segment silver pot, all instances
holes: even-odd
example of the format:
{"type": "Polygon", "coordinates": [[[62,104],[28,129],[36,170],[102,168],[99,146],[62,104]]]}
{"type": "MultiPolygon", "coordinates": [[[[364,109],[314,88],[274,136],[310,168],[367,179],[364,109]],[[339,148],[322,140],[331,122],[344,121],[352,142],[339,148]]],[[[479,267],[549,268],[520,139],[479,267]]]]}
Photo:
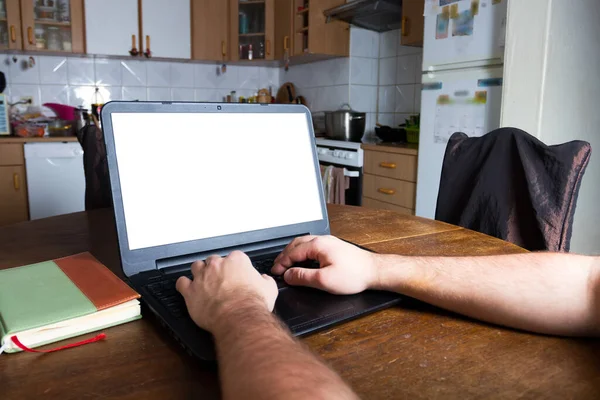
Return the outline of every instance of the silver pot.
{"type": "Polygon", "coordinates": [[[348,104],[344,104],[340,110],[325,113],[326,137],[330,139],[356,142],[360,142],[365,131],[366,113],[353,111],[348,104]],[[342,109],[345,105],[349,109],[342,109]]]}

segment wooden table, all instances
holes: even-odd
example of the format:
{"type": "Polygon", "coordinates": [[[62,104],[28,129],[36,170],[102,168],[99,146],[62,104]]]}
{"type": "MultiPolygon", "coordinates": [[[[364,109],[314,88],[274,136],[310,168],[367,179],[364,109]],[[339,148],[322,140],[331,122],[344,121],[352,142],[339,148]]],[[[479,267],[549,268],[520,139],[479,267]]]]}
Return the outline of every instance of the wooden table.
{"type": "MultiPolygon", "coordinates": [[[[407,301],[399,306],[314,334],[302,339],[310,348],[327,360],[363,398],[553,398],[600,398],[600,347],[597,341],[556,338],[524,333],[476,322],[415,301],[407,301]]],[[[211,398],[219,396],[218,378],[215,372],[184,353],[165,333],[149,314],[142,320],[106,330],[107,340],[98,343],[48,355],[10,354],[0,356],[0,399],[57,398],[63,399],[108,398],[132,399],[211,398]]],[[[329,209],[333,234],[380,252],[416,255],[469,255],[519,253],[525,251],[503,241],[443,223],[384,211],[332,205],[329,209]]],[[[23,223],[0,229],[0,269],[61,257],[89,250],[114,271],[120,273],[111,211],[97,210],[23,223]]]]}

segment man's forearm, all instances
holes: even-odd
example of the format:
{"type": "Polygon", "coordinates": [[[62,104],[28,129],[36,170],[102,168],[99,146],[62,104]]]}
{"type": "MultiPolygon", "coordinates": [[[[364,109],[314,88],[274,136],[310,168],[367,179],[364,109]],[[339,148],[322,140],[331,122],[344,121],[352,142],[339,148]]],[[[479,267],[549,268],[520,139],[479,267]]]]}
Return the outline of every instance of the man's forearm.
{"type": "Polygon", "coordinates": [[[380,255],[377,259],[379,278],[376,288],[399,292],[437,306],[475,318],[503,325],[542,333],[562,335],[600,335],[600,258],[555,253],[534,253],[519,255],[479,257],[407,257],[387,255],[380,255]]]}
{"type": "Polygon", "coordinates": [[[352,399],[356,398],[351,389],[332,371],[291,336],[281,325],[279,321],[260,304],[248,303],[224,313],[218,328],[213,332],[217,351],[224,398],[271,399],[283,398],[288,399],[305,398],[352,399]]]}

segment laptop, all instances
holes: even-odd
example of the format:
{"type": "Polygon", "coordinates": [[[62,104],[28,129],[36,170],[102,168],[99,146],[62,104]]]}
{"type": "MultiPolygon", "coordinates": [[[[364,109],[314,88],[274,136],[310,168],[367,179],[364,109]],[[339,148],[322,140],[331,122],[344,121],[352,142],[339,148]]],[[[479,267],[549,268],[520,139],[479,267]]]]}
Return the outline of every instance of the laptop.
{"type": "MultiPolygon", "coordinates": [[[[215,354],[211,335],[196,326],[189,316],[182,297],[175,289],[175,282],[182,274],[191,278],[191,263],[214,254],[225,256],[235,249],[246,252],[259,272],[269,274],[274,259],[291,240],[302,235],[327,235],[330,231],[310,113],[303,105],[154,102],[111,102],[104,105],[101,112],[122,270],[130,285],[142,295],[143,302],[189,353],[203,360],[214,360],[215,354]]],[[[295,335],[304,335],[390,306],[400,301],[400,296],[386,292],[371,291],[349,296],[337,296],[313,289],[287,286],[281,277],[277,277],[279,293],[274,312],[295,335]]]]}

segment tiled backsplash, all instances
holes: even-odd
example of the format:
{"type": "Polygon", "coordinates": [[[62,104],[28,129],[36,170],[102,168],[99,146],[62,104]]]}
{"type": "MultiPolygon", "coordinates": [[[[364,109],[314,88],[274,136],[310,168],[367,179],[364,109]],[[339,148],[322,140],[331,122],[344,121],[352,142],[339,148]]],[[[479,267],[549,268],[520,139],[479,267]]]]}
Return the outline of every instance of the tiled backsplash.
{"type": "Polygon", "coordinates": [[[378,113],[377,119],[380,124],[393,126],[403,123],[408,116],[420,112],[421,100],[422,49],[417,47],[401,46],[399,42],[400,38],[400,30],[384,32],[380,34],[379,61],[378,113]]]}
{"type": "Polygon", "coordinates": [[[143,60],[46,56],[32,55],[37,63],[31,68],[25,67],[28,56],[17,54],[18,62],[13,64],[12,55],[0,54],[0,70],[5,73],[8,85],[6,90],[12,103],[25,96],[31,96],[36,104],[54,102],[89,107],[94,95],[95,87],[99,87],[105,102],[112,100],[221,101],[231,90],[236,90],[238,96],[248,97],[255,94],[259,88],[272,86],[275,92],[279,86],[279,68],[250,66],[228,66],[225,74],[219,74],[220,67],[215,64],[205,64],[143,60]]]}
{"type": "Polygon", "coordinates": [[[250,66],[228,66],[226,74],[220,74],[220,65],[213,64],[85,57],[62,57],[33,55],[37,64],[32,68],[24,68],[28,55],[18,55],[18,62],[13,64],[12,55],[0,54],[0,70],[5,72],[8,84],[6,92],[11,102],[30,95],[37,104],[52,102],[89,106],[94,96],[95,87],[99,87],[104,101],[117,100],[222,101],[230,91],[236,90],[238,96],[250,97],[260,88],[272,86],[275,92],[282,83],[290,81],[296,85],[298,94],[306,97],[312,112],[337,110],[346,102],[355,110],[367,113],[366,130],[371,132],[376,122],[387,125],[397,125],[410,115],[420,111],[422,48],[399,46],[399,31],[389,31],[380,34],[352,26],[349,58],[340,58],[299,65],[292,65],[286,73],[283,68],[250,66]]]}
{"type": "Polygon", "coordinates": [[[298,94],[305,97],[312,112],[330,111],[339,109],[343,104],[347,103],[355,110],[367,113],[366,127],[368,132],[374,127],[377,108],[377,87],[379,44],[379,33],[352,27],[351,34],[350,58],[339,58],[307,64],[293,66],[286,72],[282,69],[280,73],[281,82],[292,82],[297,88],[298,94]]]}

